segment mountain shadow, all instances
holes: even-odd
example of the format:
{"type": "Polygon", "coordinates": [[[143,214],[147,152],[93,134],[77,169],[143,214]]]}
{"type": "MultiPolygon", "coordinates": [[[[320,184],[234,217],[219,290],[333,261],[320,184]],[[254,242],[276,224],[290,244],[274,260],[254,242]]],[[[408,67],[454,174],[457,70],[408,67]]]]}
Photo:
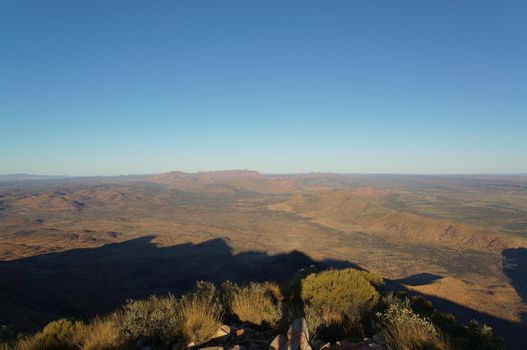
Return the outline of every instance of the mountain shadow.
{"type": "Polygon", "coordinates": [[[145,236],[124,242],[105,245],[97,248],[77,249],[35,256],[12,261],[0,262],[0,318],[0,324],[11,324],[17,331],[33,331],[40,328],[49,321],[61,317],[76,317],[87,318],[110,312],[131,298],[142,298],[154,294],[179,294],[192,289],[198,280],[218,282],[229,280],[240,282],[272,280],[282,282],[289,280],[300,268],[316,264],[319,268],[336,267],[358,267],[348,262],[331,260],[315,261],[302,252],[294,251],[287,254],[269,255],[263,252],[252,251],[235,254],[224,239],[218,238],[196,244],[183,244],[167,247],[159,247],[152,243],[153,236],[145,236]]]}
{"type": "MultiPolygon", "coordinates": [[[[393,280],[385,279],[386,289],[394,291],[403,291],[409,295],[418,296],[422,296],[429,300],[437,310],[455,315],[456,319],[463,324],[467,324],[470,320],[476,320],[481,323],[486,324],[491,326],[496,334],[502,336],[505,342],[505,348],[509,350],[524,350],[527,343],[527,328],[525,324],[504,319],[478,311],[443,298],[418,292],[407,288],[402,283],[406,283],[407,279],[393,280]]],[[[407,277],[412,281],[414,276],[407,277]]],[[[429,275],[425,273],[420,275],[429,275]]]]}
{"type": "MultiPolygon", "coordinates": [[[[524,303],[527,303],[527,248],[511,248],[502,250],[502,261],[503,271],[510,280],[512,285],[522,299],[524,303]]],[[[527,325],[527,313],[522,313],[520,316],[523,323],[527,325]]]]}
{"type": "Polygon", "coordinates": [[[399,283],[412,286],[420,286],[429,284],[435,281],[443,278],[443,276],[438,275],[430,273],[418,273],[420,274],[415,274],[402,279],[396,280],[399,283]]]}

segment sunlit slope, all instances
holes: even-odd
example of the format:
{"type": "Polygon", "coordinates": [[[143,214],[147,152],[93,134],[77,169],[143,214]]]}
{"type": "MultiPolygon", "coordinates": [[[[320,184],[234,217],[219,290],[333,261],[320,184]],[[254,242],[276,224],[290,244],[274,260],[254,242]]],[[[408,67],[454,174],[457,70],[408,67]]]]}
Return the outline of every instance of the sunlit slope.
{"type": "Polygon", "coordinates": [[[491,250],[497,250],[514,247],[526,246],[527,240],[522,238],[498,232],[486,231],[470,225],[454,221],[438,220],[389,208],[383,204],[384,192],[366,189],[360,189],[355,191],[323,191],[312,194],[296,194],[286,201],[269,207],[274,210],[284,211],[308,218],[322,225],[348,232],[360,232],[381,235],[386,239],[419,243],[431,243],[468,248],[491,250]]]}

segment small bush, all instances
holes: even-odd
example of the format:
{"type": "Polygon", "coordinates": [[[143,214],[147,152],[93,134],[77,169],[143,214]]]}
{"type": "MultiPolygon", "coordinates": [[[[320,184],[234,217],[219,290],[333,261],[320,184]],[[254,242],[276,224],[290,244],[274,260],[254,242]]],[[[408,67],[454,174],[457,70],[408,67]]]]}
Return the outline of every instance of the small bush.
{"type": "Polygon", "coordinates": [[[314,274],[310,274],[302,280],[301,287],[301,298],[305,306],[312,308],[322,319],[323,323],[327,325],[338,324],[343,324],[344,321],[354,322],[361,318],[362,314],[377,304],[380,296],[370,281],[372,280],[379,284],[383,278],[376,278],[373,274],[349,268],[342,270],[329,270],[314,274]]]}
{"type": "Polygon", "coordinates": [[[504,349],[504,343],[502,338],[494,334],[492,329],[489,325],[481,324],[477,320],[472,320],[466,327],[468,334],[469,343],[471,348],[476,348],[482,350],[499,350],[504,349]]]}
{"type": "Polygon", "coordinates": [[[0,325],[0,350],[7,350],[11,348],[12,348],[13,344],[14,343],[16,338],[14,333],[11,328],[11,327],[4,325],[0,325]]]}
{"type": "Polygon", "coordinates": [[[219,294],[216,289],[213,283],[198,282],[196,292],[183,296],[179,302],[177,310],[179,323],[177,329],[180,333],[180,337],[186,342],[194,342],[199,345],[211,338],[214,334],[222,325],[223,308],[220,302],[219,294]]]}
{"type": "Polygon", "coordinates": [[[152,296],[144,300],[131,300],[126,303],[116,317],[118,318],[122,333],[128,338],[134,340],[143,337],[148,338],[155,342],[163,342],[172,340],[176,338],[178,334],[177,332],[179,324],[178,309],[178,301],[174,296],[170,295],[167,297],[162,297],[152,296]]]}
{"type": "Polygon", "coordinates": [[[226,282],[222,285],[225,295],[225,301],[229,311],[233,315],[243,322],[248,322],[260,326],[265,324],[271,327],[277,327],[282,318],[283,314],[280,290],[279,286],[275,283],[268,282],[262,283],[256,283],[252,282],[244,286],[240,286],[231,282],[226,282]]]}
{"type": "Polygon", "coordinates": [[[379,315],[384,324],[384,328],[381,332],[386,339],[388,348],[394,350],[419,350],[423,349],[436,350],[447,350],[452,349],[450,345],[438,331],[434,325],[429,319],[419,316],[412,311],[409,306],[409,300],[406,299],[398,303],[393,303],[389,305],[385,312],[379,315]]]}
{"type": "Polygon", "coordinates": [[[459,323],[453,314],[438,311],[433,306],[431,302],[421,296],[414,296],[409,298],[409,304],[414,312],[429,319],[433,322],[437,329],[443,333],[448,335],[451,344],[457,349],[461,349],[466,350],[470,349],[493,350],[499,350],[504,349],[504,343],[502,338],[494,334],[490,326],[480,324],[474,320],[465,326],[459,323]]]}
{"type": "Polygon", "coordinates": [[[64,319],[60,319],[49,323],[43,330],[30,337],[23,338],[18,341],[15,348],[18,350],[65,350],[76,349],[76,348],[72,341],[73,336],[80,328],[84,326],[82,322],[64,319]]]}

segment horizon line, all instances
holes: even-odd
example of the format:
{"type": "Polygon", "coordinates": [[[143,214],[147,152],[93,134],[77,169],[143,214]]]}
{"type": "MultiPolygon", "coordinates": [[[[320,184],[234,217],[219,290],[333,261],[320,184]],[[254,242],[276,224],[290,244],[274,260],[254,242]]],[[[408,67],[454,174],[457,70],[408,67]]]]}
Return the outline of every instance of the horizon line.
{"type": "Polygon", "coordinates": [[[61,179],[72,178],[93,178],[97,177],[102,178],[144,176],[152,176],[173,173],[180,173],[190,175],[196,175],[210,173],[248,172],[257,173],[266,176],[291,176],[319,174],[330,175],[338,175],[342,176],[349,175],[380,176],[527,176],[527,172],[465,172],[447,172],[441,173],[432,172],[428,173],[412,172],[342,172],[320,171],[292,172],[262,172],[250,169],[223,169],[221,170],[187,171],[175,170],[151,173],[134,173],[110,175],[104,175],[100,174],[94,175],[76,175],[54,174],[49,174],[27,173],[23,172],[17,173],[8,173],[0,174],[0,177],[36,177],[61,179]]]}

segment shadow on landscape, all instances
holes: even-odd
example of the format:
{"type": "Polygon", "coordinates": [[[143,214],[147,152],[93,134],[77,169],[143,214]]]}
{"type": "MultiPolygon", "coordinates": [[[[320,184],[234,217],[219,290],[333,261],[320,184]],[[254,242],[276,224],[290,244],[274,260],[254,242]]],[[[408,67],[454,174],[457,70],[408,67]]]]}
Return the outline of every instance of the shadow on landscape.
{"type": "Polygon", "coordinates": [[[167,247],[159,247],[150,241],[156,236],[147,236],[119,243],[110,244],[97,248],[77,249],[25,258],[13,261],[0,262],[0,324],[10,324],[20,331],[33,331],[40,328],[50,320],[66,316],[89,317],[110,312],[130,298],[142,298],[154,294],[179,294],[192,289],[198,280],[220,282],[227,280],[240,282],[273,280],[279,282],[285,282],[302,267],[317,265],[322,268],[332,267],[339,268],[356,266],[348,262],[331,260],[315,261],[303,253],[294,250],[287,254],[269,255],[263,252],[252,251],[235,254],[225,241],[219,238],[196,244],[183,244],[167,247]]]}
{"type": "Polygon", "coordinates": [[[415,274],[402,279],[396,280],[396,282],[407,285],[414,286],[420,286],[429,284],[435,281],[443,278],[444,277],[439,275],[428,273],[418,273],[420,274],[415,274]]]}
{"type": "MultiPolygon", "coordinates": [[[[522,299],[524,303],[527,303],[527,248],[510,248],[502,250],[503,266],[503,271],[510,280],[512,285],[522,299]]],[[[527,325],[527,312],[520,315],[523,323],[527,325]]]]}
{"type": "MultiPolygon", "coordinates": [[[[219,238],[196,244],[182,244],[169,247],[158,247],[150,241],[156,236],[146,236],[119,243],[109,244],[98,248],[76,249],[56,253],[52,253],[11,261],[0,262],[0,324],[12,324],[17,331],[35,331],[51,320],[63,317],[80,317],[85,318],[107,313],[123,304],[127,299],[147,297],[152,294],[183,293],[193,288],[197,280],[220,282],[230,280],[239,282],[273,280],[279,282],[288,281],[300,268],[313,265],[323,268],[360,267],[350,262],[333,260],[315,261],[302,252],[294,251],[287,254],[269,255],[263,252],[253,251],[235,254],[225,240],[219,238]]],[[[527,341],[527,329],[521,324],[493,317],[441,298],[424,295],[439,310],[452,313],[461,321],[465,323],[473,319],[492,325],[496,332],[505,337],[508,349],[523,349],[527,341]]],[[[508,274],[524,298],[526,294],[525,284],[520,283],[525,275],[526,249],[503,252],[505,257],[520,267],[510,270],[508,274]]],[[[405,291],[412,295],[420,294],[409,291],[401,284],[418,285],[430,283],[442,277],[424,272],[399,280],[386,280],[386,289],[405,291]]]]}
{"type": "Polygon", "coordinates": [[[527,343],[527,327],[521,323],[503,319],[477,311],[467,307],[453,302],[446,299],[410,290],[401,284],[400,280],[385,280],[387,290],[400,291],[404,291],[409,295],[422,296],[429,300],[437,310],[455,315],[456,319],[463,324],[467,324],[470,320],[476,320],[482,323],[492,326],[495,333],[503,337],[505,341],[506,349],[511,350],[524,350],[527,343]]]}

